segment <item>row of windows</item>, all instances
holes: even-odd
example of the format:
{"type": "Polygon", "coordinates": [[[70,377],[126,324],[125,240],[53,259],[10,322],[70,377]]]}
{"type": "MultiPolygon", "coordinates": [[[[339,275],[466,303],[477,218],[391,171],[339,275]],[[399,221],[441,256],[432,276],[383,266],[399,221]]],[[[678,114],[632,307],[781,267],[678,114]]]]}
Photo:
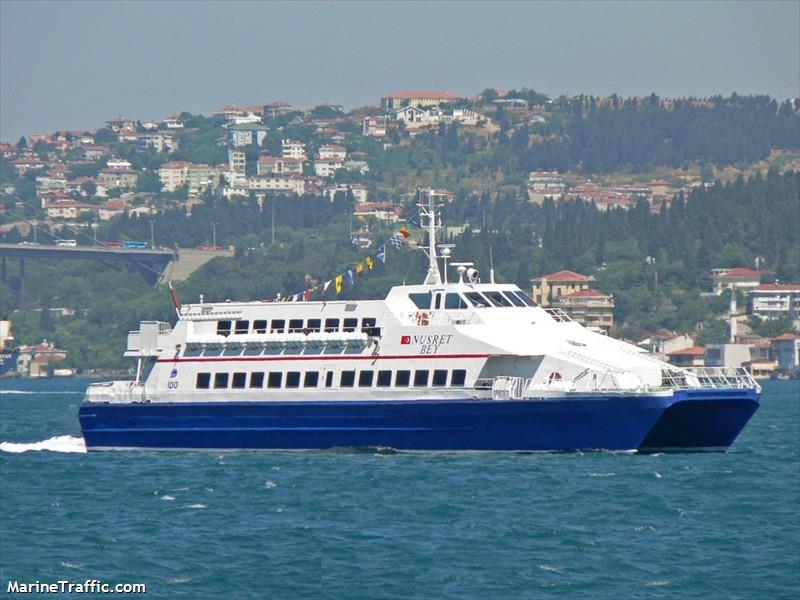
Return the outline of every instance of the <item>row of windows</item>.
{"type": "MultiPolygon", "coordinates": [[[[413,383],[413,387],[428,387],[429,381],[433,387],[447,387],[449,377],[449,385],[453,387],[461,387],[465,384],[466,370],[460,369],[450,371],[442,369],[431,372],[427,370],[381,370],[341,371],[339,378],[339,387],[348,388],[357,387],[393,387],[409,387],[413,383]]],[[[249,373],[243,372],[228,373],[224,372],[210,373],[206,372],[198,373],[196,379],[196,389],[217,389],[274,388],[298,388],[302,387],[317,388],[321,377],[318,371],[290,372],[253,372],[249,373]]],[[[325,387],[333,387],[334,373],[330,371],[325,375],[325,387]]]]}
{"type": "MultiPolygon", "coordinates": [[[[354,332],[359,330],[359,318],[347,318],[343,319],[335,318],[319,319],[292,319],[288,320],[288,329],[286,319],[260,320],[252,320],[252,330],[250,320],[221,320],[217,322],[217,334],[225,336],[233,334],[241,335],[250,333],[257,334],[275,333],[279,334],[286,333],[318,333],[323,331],[327,333],[344,332],[354,332]]],[[[361,318],[361,329],[370,329],[376,327],[377,319],[370,317],[361,318]]]]}
{"type": "Polygon", "coordinates": [[[452,292],[446,294],[429,292],[409,294],[409,299],[420,309],[426,310],[431,309],[437,310],[443,308],[447,310],[465,309],[471,306],[478,308],[491,307],[514,307],[537,306],[524,292],[510,290],[506,291],[494,290],[493,291],[477,292],[478,291],[467,292],[463,295],[452,292]]]}

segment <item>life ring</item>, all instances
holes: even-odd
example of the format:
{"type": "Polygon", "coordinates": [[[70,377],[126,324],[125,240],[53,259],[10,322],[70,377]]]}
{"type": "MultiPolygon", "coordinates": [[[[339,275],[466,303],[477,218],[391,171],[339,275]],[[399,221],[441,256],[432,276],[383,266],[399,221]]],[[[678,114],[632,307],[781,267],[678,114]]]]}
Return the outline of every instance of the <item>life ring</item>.
{"type": "Polygon", "coordinates": [[[422,311],[416,313],[416,321],[417,325],[421,326],[425,326],[429,325],[430,321],[430,317],[429,313],[422,311]]]}
{"type": "Polygon", "coordinates": [[[550,373],[548,377],[548,383],[552,383],[554,381],[558,381],[562,379],[562,374],[561,376],[560,372],[555,371],[550,373]]]}

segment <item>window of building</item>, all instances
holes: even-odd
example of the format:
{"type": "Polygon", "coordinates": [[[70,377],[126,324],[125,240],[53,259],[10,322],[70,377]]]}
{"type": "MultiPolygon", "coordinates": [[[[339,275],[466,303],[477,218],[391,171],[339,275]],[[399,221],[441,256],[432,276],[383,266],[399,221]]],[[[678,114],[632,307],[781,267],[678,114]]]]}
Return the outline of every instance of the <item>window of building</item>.
{"type": "Polygon", "coordinates": [[[478,292],[467,292],[465,295],[468,300],[476,307],[479,308],[490,307],[491,303],[478,292]]]}
{"type": "Polygon", "coordinates": [[[253,333],[258,334],[267,334],[267,320],[253,320],[253,333]]]}
{"type": "Polygon", "coordinates": [[[359,372],[359,381],[358,383],[359,387],[371,387],[373,380],[373,371],[365,370],[359,372]]]}
{"type": "Polygon", "coordinates": [[[447,382],[447,370],[434,370],[433,375],[432,382],[432,386],[437,387],[442,387],[446,386],[447,382]]]}
{"type": "Polygon", "coordinates": [[[395,387],[408,387],[410,382],[410,370],[400,370],[396,372],[395,381],[395,387]]]}
{"type": "Polygon", "coordinates": [[[339,318],[330,318],[325,320],[325,332],[330,333],[337,332],[339,329],[339,318]]]}
{"type": "Polygon", "coordinates": [[[228,336],[231,332],[231,320],[221,320],[217,322],[217,335],[228,336]]]}
{"type": "Polygon", "coordinates": [[[300,385],[300,372],[288,372],[286,375],[286,388],[298,388],[300,385]]]}
{"type": "Polygon", "coordinates": [[[461,296],[457,293],[447,293],[445,299],[445,309],[465,309],[468,307],[466,303],[461,296]]]}
{"type": "Polygon", "coordinates": [[[494,305],[500,307],[507,307],[512,306],[510,302],[499,291],[489,291],[484,293],[494,305]]]}
{"type": "Polygon", "coordinates": [[[303,319],[291,319],[289,322],[289,326],[288,333],[303,333],[303,319]]]}
{"type": "Polygon", "coordinates": [[[307,322],[307,330],[311,333],[319,333],[321,330],[321,319],[309,319],[307,322]]]}
{"type": "Polygon", "coordinates": [[[271,321],[270,333],[283,333],[285,328],[285,320],[281,319],[275,319],[271,321]]]}
{"type": "Polygon", "coordinates": [[[210,373],[197,373],[196,382],[196,389],[209,389],[211,376],[210,373]]]}
{"type": "Polygon", "coordinates": [[[237,372],[233,374],[231,387],[235,389],[241,389],[245,388],[246,384],[247,374],[244,372],[237,372]]]}
{"type": "Polygon", "coordinates": [[[426,292],[424,293],[413,293],[409,294],[409,299],[415,304],[418,309],[426,310],[430,309],[431,305],[432,292],[426,292]]]}
{"type": "Polygon", "coordinates": [[[228,383],[229,375],[228,373],[216,373],[214,379],[214,389],[223,389],[228,387],[228,383]]]}
{"type": "Polygon", "coordinates": [[[268,388],[281,388],[282,386],[283,372],[270,372],[268,376],[268,388]]]}
{"type": "Polygon", "coordinates": [[[250,388],[263,388],[264,380],[264,372],[253,372],[250,376],[250,388]]]}
{"type": "Polygon", "coordinates": [[[503,294],[514,306],[519,307],[524,307],[525,303],[517,297],[515,293],[509,291],[507,292],[503,292],[503,294]]]}
{"type": "Polygon", "coordinates": [[[358,325],[358,318],[345,318],[343,324],[344,322],[343,328],[343,332],[355,332],[358,325]]]}
{"type": "Polygon", "coordinates": [[[465,385],[466,370],[459,369],[453,371],[451,379],[451,386],[457,387],[461,387],[465,385]]]}
{"type": "Polygon", "coordinates": [[[353,387],[355,379],[355,371],[342,371],[340,378],[340,387],[353,387]]]}
{"type": "Polygon", "coordinates": [[[243,334],[247,334],[249,330],[249,320],[237,320],[235,323],[235,333],[240,335],[243,334]]]}
{"type": "Polygon", "coordinates": [[[305,372],[304,379],[304,387],[311,388],[315,388],[318,386],[319,378],[319,373],[316,371],[309,371],[305,372]]]}
{"type": "Polygon", "coordinates": [[[427,387],[428,384],[429,372],[428,370],[416,370],[414,373],[414,387],[427,387]]]}
{"type": "Polygon", "coordinates": [[[379,370],[377,377],[377,387],[391,387],[391,370],[379,370]]]}

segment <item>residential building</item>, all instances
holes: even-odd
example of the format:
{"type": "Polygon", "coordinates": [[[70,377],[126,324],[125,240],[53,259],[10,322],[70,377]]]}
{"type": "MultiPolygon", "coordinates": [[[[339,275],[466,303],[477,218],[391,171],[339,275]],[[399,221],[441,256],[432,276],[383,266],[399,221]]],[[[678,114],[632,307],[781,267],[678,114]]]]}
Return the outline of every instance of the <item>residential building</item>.
{"type": "Polygon", "coordinates": [[[305,185],[302,177],[295,175],[258,175],[253,177],[248,178],[248,190],[255,192],[275,191],[290,192],[301,196],[305,191],[305,185]]]}
{"type": "Polygon", "coordinates": [[[172,133],[157,132],[148,132],[137,134],[136,141],[138,146],[143,149],[150,148],[155,150],[160,153],[165,152],[172,152],[178,150],[179,146],[177,138],[172,133]]]}
{"type": "Polygon", "coordinates": [[[381,106],[385,111],[396,110],[404,106],[433,106],[445,103],[451,103],[461,99],[461,96],[445,91],[406,91],[389,94],[381,98],[381,106]]]}
{"type": "Polygon", "coordinates": [[[565,184],[562,177],[556,171],[534,171],[529,174],[527,188],[529,201],[538,204],[542,204],[547,197],[551,198],[556,202],[560,201],[565,191],[565,184]]]}
{"type": "Polygon", "coordinates": [[[303,171],[303,164],[301,159],[290,157],[277,157],[264,155],[260,157],[257,162],[257,175],[284,174],[291,174],[302,175],[303,171]]]}
{"type": "Polygon", "coordinates": [[[121,159],[114,157],[110,157],[106,162],[106,167],[113,169],[132,169],[133,167],[132,163],[125,159],[121,159]]]}
{"type": "Polygon", "coordinates": [[[321,177],[332,177],[338,169],[344,169],[344,160],[337,158],[331,158],[325,159],[319,158],[314,163],[314,175],[321,177]]]}
{"type": "Polygon", "coordinates": [[[84,159],[88,161],[95,161],[111,153],[108,147],[91,143],[89,144],[82,144],[80,148],[84,159]]]}
{"type": "Polygon", "coordinates": [[[668,362],[679,367],[701,367],[705,366],[705,348],[698,346],[692,346],[692,347],[676,350],[666,353],[668,362]]]}
{"type": "Polygon", "coordinates": [[[362,136],[383,137],[387,134],[386,121],[386,116],[367,116],[362,119],[362,136]]]}
{"type": "Polygon", "coordinates": [[[179,115],[172,115],[174,116],[166,117],[162,122],[163,126],[168,129],[180,129],[184,128],[184,123],[179,115]]]}
{"type": "Polygon", "coordinates": [[[532,287],[532,296],[533,300],[543,307],[555,306],[554,302],[561,296],[566,296],[575,292],[589,289],[596,280],[593,276],[588,276],[567,270],[557,272],[531,279],[532,287]]]}
{"type": "Polygon", "coordinates": [[[307,161],[306,146],[303,142],[290,139],[283,139],[281,144],[282,152],[282,156],[285,157],[295,158],[303,161],[307,161]]]}
{"type": "Polygon", "coordinates": [[[438,121],[425,110],[415,105],[410,105],[399,109],[394,114],[395,120],[404,122],[406,129],[412,129],[426,127],[434,124],[438,121]]]}
{"type": "Polygon", "coordinates": [[[51,172],[36,177],[36,189],[39,194],[54,193],[58,193],[66,191],[67,183],[67,176],[61,173],[50,171],[51,172]]]}
{"type": "Polygon", "coordinates": [[[745,363],[749,363],[752,359],[749,345],[743,344],[711,344],[706,347],[705,358],[705,366],[709,367],[738,368],[743,367],[745,363]]]}
{"type": "Polygon", "coordinates": [[[246,155],[244,151],[230,150],[228,151],[229,165],[229,171],[234,174],[240,176],[246,176],[246,155]]]}
{"type": "Polygon", "coordinates": [[[137,123],[135,119],[117,117],[117,118],[106,121],[106,128],[109,129],[115,133],[119,133],[122,131],[136,131],[137,123]]]}
{"type": "Polygon", "coordinates": [[[104,221],[110,220],[127,212],[130,208],[131,204],[129,198],[114,198],[94,207],[99,220],[104,221]]]}
{"type": "Polygon", "coordinates": [[[66,359],[67,351],[56,348],[53,343],[45,340],[42,342],[32,346],[24,346],[20,347],[20,351],[16,367],[17,373],[23,376],[40,378],[50,376],[56,364],[66,359]]]}
{"type": "Polygon", "coordinates": [[[352,193],[353,198],[356,203],[366,203],[368,200],[368,190],[366,186],[362,184],[352,183],[353,184],[342,183],[326,186],[323,190],[323,195],[330,200],[333,201],[337,192],[345,194],[349,191],[352,193]]]}
{"type": "Polygon", "coordinates": [[[347,149],[343,146],[333,144],[335,145],[328,145],[320,146],[318,153],[319,159],[328,159],[332,158],[344,160],[347,156],[347,149]]]}
{"type": "Polygon", "coordinates": [[[793,376],[797,375],[800,367],[800,335],[793,333],[786,333],[771,340],[771,344],[772,354],[778,363],[778,367],[781,372],[793,376]]]}
{"type": "Polygon", "coordinates": [[[675,351],[693,347],[694,341],[687,335],[676,334],[676,332],[664,329],[637,343],[637,345],[652,354],[659,356],[667,355],[675,351]]]}
{"type": "Polygon", "coordinates": [[[77,201],[66,199],[61,200],[51,201],[45,202],[44,211],[48,218],[55,219],[73,220],[77,219],[83,214],[90,213],[94,210],[93,206],[77,201]]]}
{"type": "Polygon", "coordinates": [[[397,223],[400,219],[402,212],[402,207],[389,201],[371,203],[365,202],[356,204],[353,216],[358,219],[365,220],[372,218],[385,223],[392,224],[397,223]]]}
{"type": "Polygon", "coordinates": [[[556,306],[562,310],[575,321],[589,328],[599,329],[607,334],[613,325],[613,316],[614,304],[613,297],[593,289],[589,288],[579,290],[559,297],[556,306]]]}
{"type": "Polygon", "coordinates": [[[183,186],[188,185],[189,195],[195,195],[207,189],[217,189],[221,174],[221,169],[204,164],[199,164],[183,161],[172,161],[163,164],[159,170],[159,175],[164,191],[175,192],[183,186]]]}
{"type": "Polygon", "coordinates": [[[293,105],[283,102],[276,101],[276,102],[269,103],[264,105],[262,111],[263,116],[273,118],[297,111],[297,110],[293,105]]]}
{"type": "Polygon", "coordinates": [[[138,173],[130,168],[107,168],[101,170],[97,176],[97,180],[109,189],[118,188],[128,189],[136,187],[138,180],[138,173]]]}
{"type": "Polygon", "coordinates": [[[249,145],[256,145],[261,146],[268,133],[268,129],[266,126],[254,124],[240,124],[238,125],[232,125],[227,128],[227,143],[229,147],[236,148],[249,145]]]}
{"type": "Polygon", "coordinates": [[[751,289],[750,296],[750,313],[763,319],[788,318],[794,321],[800,320],[800,282],[790,284],[763,284],[751,289]]]}
{"type": "Polygon", "coordinates": [[[344,169],[350,172],[358,172],[363,175],[369,172],[370,168],[368,162],[364,160],[345,160],[343,164],[344,169]]]}
{"type": "Polygon", "coordinates": [[[711,270],[712,285],[715,295],[721,295],[724,290],[736,289],[748,292],[760,285],[761,277],[766,274],[765,272],[739,267],[734,268],[716,268],[711,270]]]}

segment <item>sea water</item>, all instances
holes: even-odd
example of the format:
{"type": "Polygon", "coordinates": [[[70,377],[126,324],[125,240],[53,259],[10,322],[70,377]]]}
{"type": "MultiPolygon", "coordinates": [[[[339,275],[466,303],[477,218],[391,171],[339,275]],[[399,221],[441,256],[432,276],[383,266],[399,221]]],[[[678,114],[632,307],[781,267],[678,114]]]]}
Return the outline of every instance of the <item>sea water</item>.
{"type": "Polygon", "coordinates": [[[76,414],[86,380],[6,381],[0,383],[0,583],[3,594],[11,582],[145,583],[148,597],[229,598],[796,598],[800,597],[800,390],[797,382],[765,382],[762,406],[728,453],[635,455],[603,452],[560,454],[327,452],[229,452],[197,451],[84,453],[76,414]]]}

